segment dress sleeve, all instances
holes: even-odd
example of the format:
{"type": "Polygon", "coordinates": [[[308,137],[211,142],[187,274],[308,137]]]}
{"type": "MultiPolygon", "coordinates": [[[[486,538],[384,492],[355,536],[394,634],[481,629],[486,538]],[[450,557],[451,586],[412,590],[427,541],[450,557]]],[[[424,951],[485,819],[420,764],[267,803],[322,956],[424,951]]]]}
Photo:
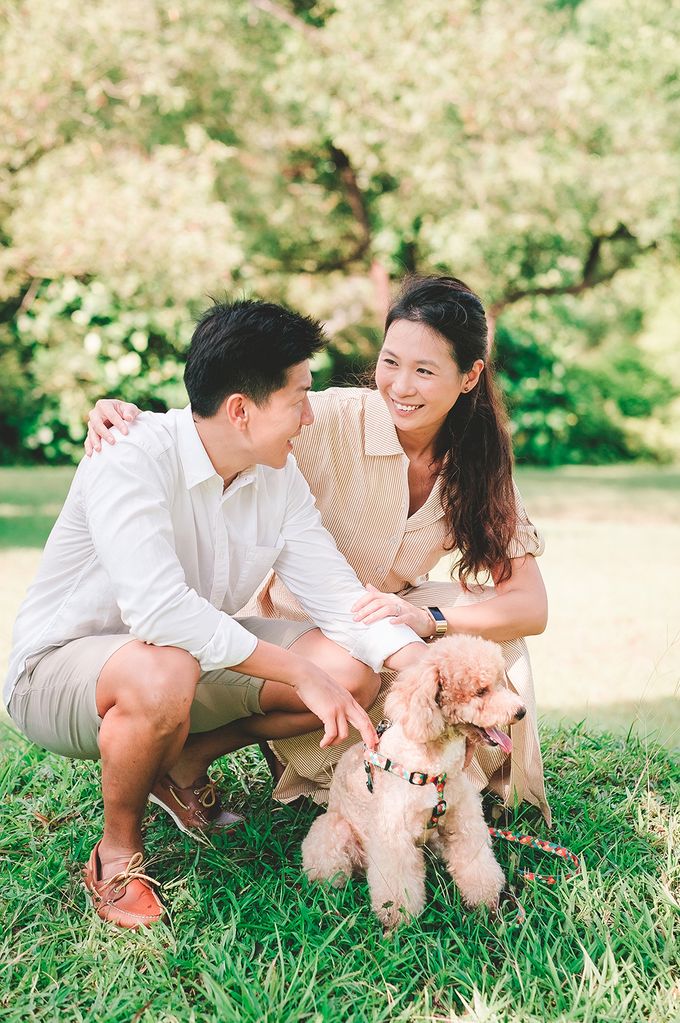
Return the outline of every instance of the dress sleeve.
{"type": "Polygon", "coordinates": [[[516,504],[517,520],[515,534],[508,551],[510,558],[521,558],[528,554],[537,557],[544,553],[545,541],[543,535],[531,521],[526,512],[520,492],[513,479],[513,486],[516,504]]]}

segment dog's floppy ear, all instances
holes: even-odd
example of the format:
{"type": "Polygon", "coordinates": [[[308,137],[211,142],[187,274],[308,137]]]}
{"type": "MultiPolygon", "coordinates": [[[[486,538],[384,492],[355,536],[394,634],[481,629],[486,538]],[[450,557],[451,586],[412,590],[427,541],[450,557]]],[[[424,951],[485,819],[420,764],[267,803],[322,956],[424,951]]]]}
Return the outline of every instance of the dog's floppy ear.
{"type": "Polygon", "coordinates": [[[440,680],[437,666],[433,663],[421,662],[404,669],[400,672],[386,700],[385,711],[388,717],[401,725],[406,737],[417,742],[426,742],[437,738],[444,730],[445,722],[437,701],[440,680]]]}

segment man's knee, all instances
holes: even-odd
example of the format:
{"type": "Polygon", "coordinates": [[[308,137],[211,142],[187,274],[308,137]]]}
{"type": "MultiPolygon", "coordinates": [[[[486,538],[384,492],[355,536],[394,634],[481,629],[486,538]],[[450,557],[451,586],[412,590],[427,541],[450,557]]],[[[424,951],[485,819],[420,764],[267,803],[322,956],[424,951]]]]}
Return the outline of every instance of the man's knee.
{"type": "MultiPolygon", "coordinates": [[[[138,642],[125,645],[119,653],[127,655],[116,664],[107,665],[102,675],[105,701],[115,705],[124,713],[139,717],[153,725],[157,732],[172,732],[188,719],[191,706],[200,674],[200,668],[196,660],[185,650],[172,647],[157,647],[138,642]]],[[[105,713],[108,707],[103,707],[100,711],[105,713]]]]}
{"type": "Polygon", "coordinates": [[[365,709],[369,709],[377,697],[380,686],[380,677],[368,666],[352,658],[343,676],[342,680],[348,690],[357,702],[365,709]]]}

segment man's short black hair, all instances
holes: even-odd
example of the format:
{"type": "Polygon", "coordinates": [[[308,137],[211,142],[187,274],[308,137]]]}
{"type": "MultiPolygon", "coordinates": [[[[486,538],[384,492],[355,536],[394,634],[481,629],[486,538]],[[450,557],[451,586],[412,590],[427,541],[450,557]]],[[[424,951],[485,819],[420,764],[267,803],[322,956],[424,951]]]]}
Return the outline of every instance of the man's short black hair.
{"type": "Polygon", "coordinates": [[[188,352],[184,375],[184,380],[193,412],[204,418],[214,417],[225,398],[234,393],[242,393],[261,406],[266,404],[273,392],[285,386],[288,368],[304,361],[323,348],[326,342],[321,325],[316,321],[273,303],[250,300],[241,300],[230,303],[216,303],[202,315],[194,332],[188,352]]]}

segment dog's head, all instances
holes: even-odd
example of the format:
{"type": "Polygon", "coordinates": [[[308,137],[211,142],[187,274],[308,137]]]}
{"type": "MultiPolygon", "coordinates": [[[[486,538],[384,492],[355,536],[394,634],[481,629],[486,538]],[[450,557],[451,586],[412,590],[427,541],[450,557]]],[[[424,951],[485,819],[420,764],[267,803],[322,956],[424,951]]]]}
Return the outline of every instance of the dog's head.
{"type": "Polygon", "coordinates": [[[509,753],[512,743],[502,729],[524,717],[526,710],[518,696],[506,686],[505,666],[501,649],[496,643],[469,635],[456,635],[433,643],[419,662],[400,672],[386,701],[385,710],[387,716],[401,725],[407,738],[420,742],[434,741],[448,732],[457,731],[476,742],[500,746],[509,753]]]}

